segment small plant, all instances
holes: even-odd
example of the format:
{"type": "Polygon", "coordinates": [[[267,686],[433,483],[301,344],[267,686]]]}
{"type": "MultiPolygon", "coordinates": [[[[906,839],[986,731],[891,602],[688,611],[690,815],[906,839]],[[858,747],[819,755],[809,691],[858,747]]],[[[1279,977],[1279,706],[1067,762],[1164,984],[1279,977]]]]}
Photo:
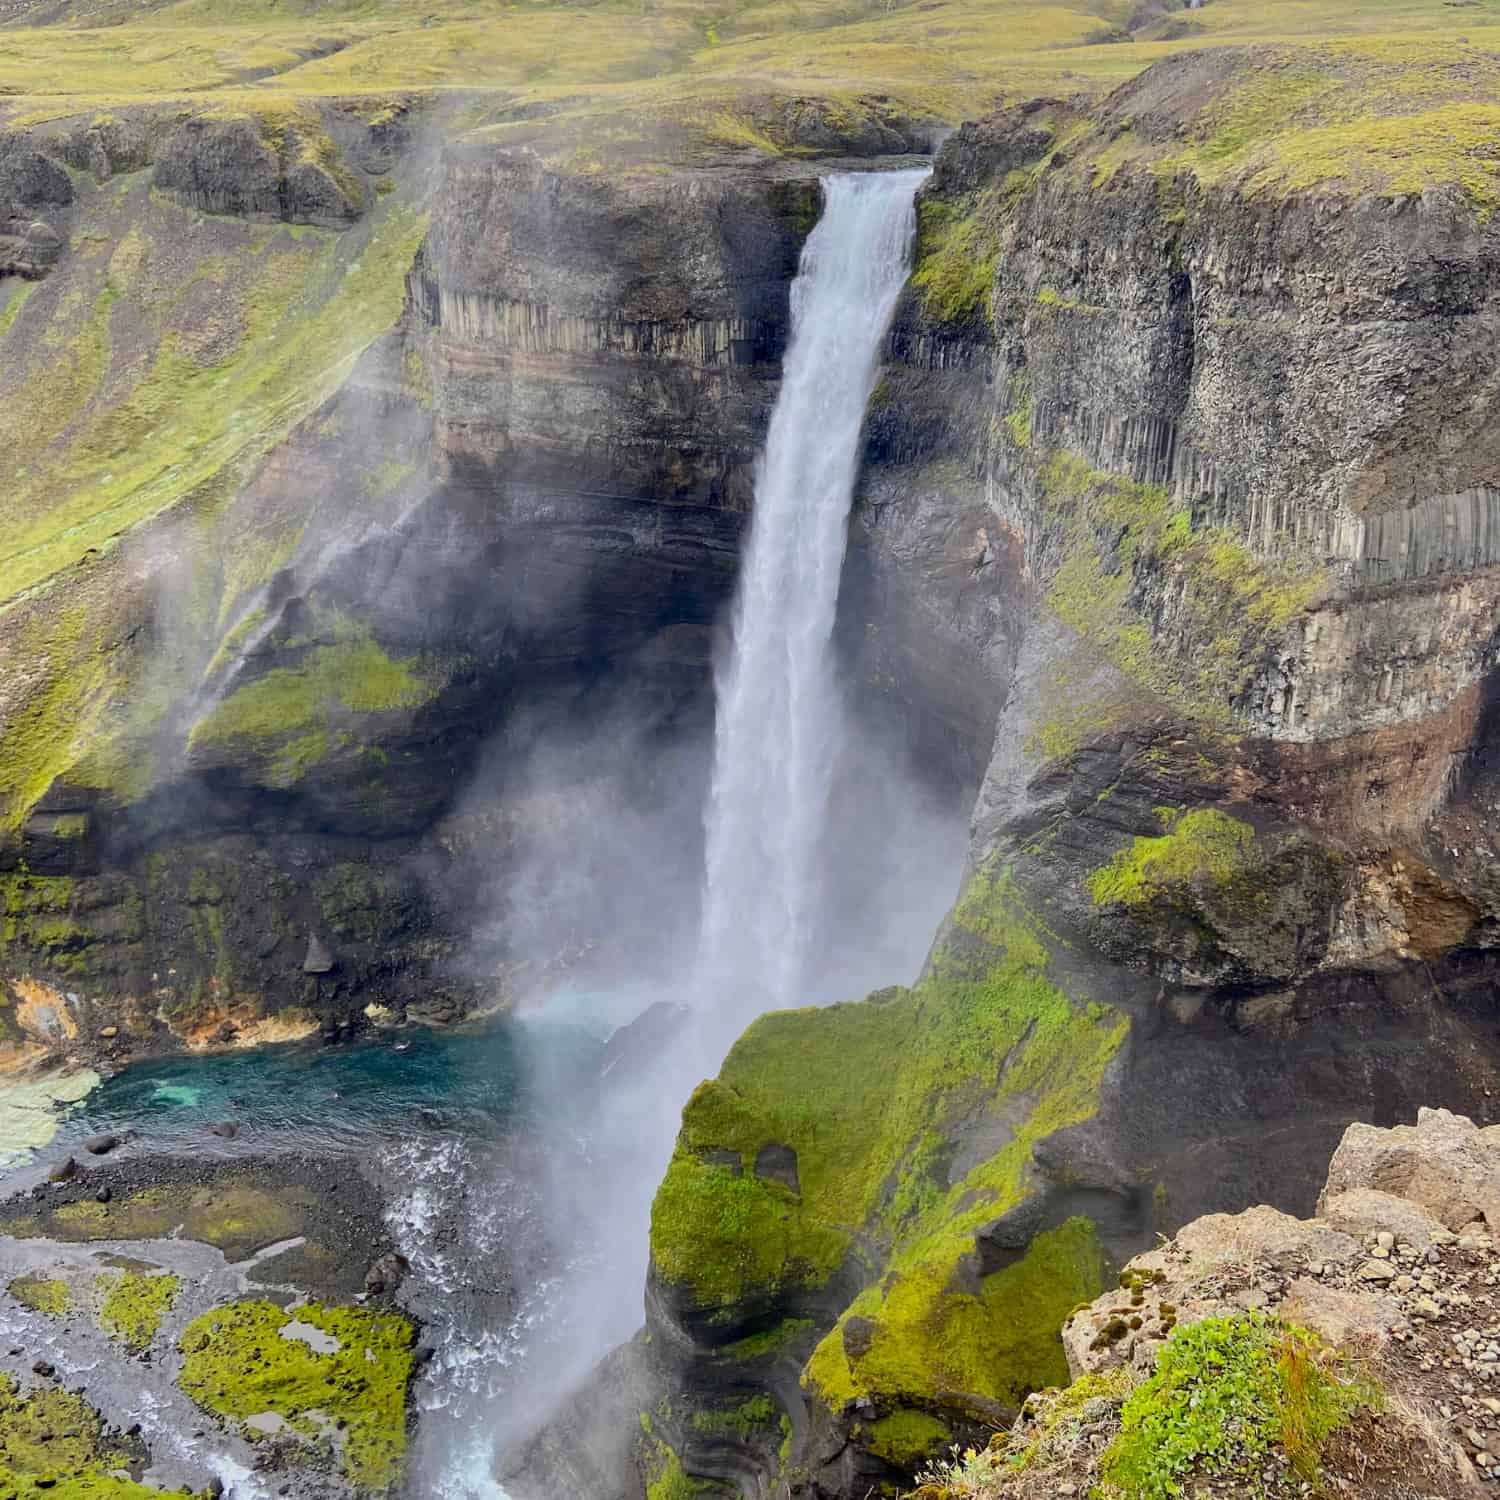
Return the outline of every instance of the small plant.
{"type": "Polygon", "coordinates": [[[1325,1441],[1360,1409],[1373,1405],[1373,1391],[1331,1366],[1313,1333],[1263,1316],[1209,1319],[1174,1332],[1159,1356],[1155,1374],[1128,1396],[1121,1410],[1121,1431],[1103,1458],[1102,1475],[1112,1492],[1136,1500],[1168,1500],[1182,1493],[1182,1480],[1193,1474],[1231,1477],[1253,1488],[1274,1448],[1281,1447],[1302,1479],[1316,1483],[1325,1441]]]}

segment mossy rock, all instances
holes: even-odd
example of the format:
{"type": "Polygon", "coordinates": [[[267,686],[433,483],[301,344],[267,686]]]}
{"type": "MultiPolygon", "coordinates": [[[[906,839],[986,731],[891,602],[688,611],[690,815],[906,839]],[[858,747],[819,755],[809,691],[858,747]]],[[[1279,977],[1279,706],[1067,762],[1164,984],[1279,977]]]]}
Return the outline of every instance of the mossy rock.
{"type": "Polygon", "coordinates": [[[294,1188],[274,1192],[245,1183],[233,1183],[204,1186],[173,1184],[146,1188],[118,1196],[106,1205],[89,1199],[47,1207],[35,1212],[13,1209],[0,1214],[0,1231],[23,1238],[50,1238],[70,1242],[110,1239],[146,1239],[166,1237],[178,1231],[185,1237],[217,1246],[232,1261],[242,1260],[264,1246],[301,1235],[313,1200],[294,1188]]]}
{"type": "Polygon", "coordinates": [[[180,1279],[171,1273],[148,1273],[126,1270],[107,1273],[97,1279],[96,1290],[100,1297],[99,1325],[135,1353],[145,1350],[157,1333],[164,1317],[175,1301],[180,1287],[180,1279]]]}
{"type": "Polygon", "coordinates": [[[9,1376],[0,1375],[0,1493],[8,1500],[160,1500],[170,1496],[188,1497],[187,1490],[165,1491],[140,1484],[129,1478],[129,1468],[138,1468],[142,1452],[109,1437],[97,1412],[81,1397],[49,1384],[24,1393],[9,1376]]]}
{"type": "Polygon", "coordinates": [[[341,1462],[346,1477],[363,1488],[383,1491],[399,1479],[406,1447],[406,1400],[413,1367],[413,1324],[399,1314],[308,1303],[290,1312],[268,1301],[250,1300],[218,1307],[189,1323],[179,1342],[184,1359],[179,1384],[198,1404],[222,1417],[239,1420],[272,1412],[303,1437],[315,1440],[329,1423],[342,1428],[341,1462]]]}
{"type": "Polygon", "coordinates": [[[55,1318],[65,1317],[71,1306],[71,1292],[67,1281],[44,1277],[38,1274],[28,1274],[13,1279],[7,1286],[8,1293],[25,1307],[55,1318]]]}
{"type": "Polygon", "coordinates": [[[861,1439],[896,1468],[954,1422],[997,1421],[1032,1389],[1067,1378],[1059,1331],[1066,1314],[1104,1285],[1105,1257],[1092,1223],[1078,1218],[1039,1234],[1019,1261],[983,1274],[975,1236],[1032,1194],[1031,1146],[1095,1112],[1102,1073],[1126,1034],[1126,1023],[1113,1009],[1065,994],[1049,977],[1052,937],[1026,909],[1005,869],[991,869],[971,879],[923,978],[913,989],[883,991],[863,1003],[764,1016],[736,1043],[718,1078],[695,1091],[652,1217],[653,1272],[665,1307],[702,1343],[756,1358],[774,1352],[785,1325],[765,1329],[774,1310],[793,1318],[856,1277],[865,1284],[807,1363],[803,1384],[835,1418],[866,1397],[884,1414],[923,1413],[861,1439]],[[951,1170],[958,1149],[987,1121],[1007,1143],[961,1173],[951,1170]],[[795,1155],[797,1190],[755,1170],[771,1144],[795,1155]]]}

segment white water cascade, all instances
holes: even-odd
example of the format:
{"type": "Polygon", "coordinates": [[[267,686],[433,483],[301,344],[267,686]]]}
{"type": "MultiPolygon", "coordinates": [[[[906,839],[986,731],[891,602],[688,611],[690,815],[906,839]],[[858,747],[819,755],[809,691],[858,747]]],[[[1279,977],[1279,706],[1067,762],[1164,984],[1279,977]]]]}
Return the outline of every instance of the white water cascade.
{"type": "Polygon", "coordinates": [[[812,943],[820,928],[819,854],[843,726],[842,701],[833,669],[831,642],[863,421],[887,328],[903,284],[915,230],[914,195],[926,171],[832,175],[824,180],[825,210],[807,242],[791,293],[792,337],[757,479],[751,531],[734,612],[733,647],[718,680],[715,761],[706,821],[706,879],[695,988],[715,1041],[726,1041],[763,1010],[813,1000],[806,992],[812,943]]]}

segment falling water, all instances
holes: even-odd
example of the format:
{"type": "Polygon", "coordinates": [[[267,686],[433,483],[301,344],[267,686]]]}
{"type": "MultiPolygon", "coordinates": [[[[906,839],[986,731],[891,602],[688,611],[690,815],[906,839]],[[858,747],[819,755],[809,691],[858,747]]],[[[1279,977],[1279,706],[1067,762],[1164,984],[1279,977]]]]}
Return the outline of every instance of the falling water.
{"type": "Polygon", "coordinates": [[[735,610],[733,648],[719,678],[714,775],[707,815],[707,872],[696,984],[716,1025],[731,1034],[762,1009],[805,1001],[812,945],[820,928],[818,861],[843,716],[831,659],[831,641],[861,430],[884,336],[905,278],[915,226],[914,195],[926,172],[834,175],[824,180],[825,211],[806,244],[792,292],[792,336],[756,486],[752,528],[735,610]]]}

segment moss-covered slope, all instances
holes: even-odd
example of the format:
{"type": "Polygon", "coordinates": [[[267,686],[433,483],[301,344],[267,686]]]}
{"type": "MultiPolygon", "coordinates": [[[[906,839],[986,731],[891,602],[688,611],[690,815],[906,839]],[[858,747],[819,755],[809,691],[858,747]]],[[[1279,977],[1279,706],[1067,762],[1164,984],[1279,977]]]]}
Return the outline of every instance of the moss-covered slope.
{"type": "Polygon", "coordinates": [[[1038,1234],[1024,1255],[993,1255],[980,1244],[988,1230],[1036,1191],[1031,1148],[1044,1137],[1086,1119],[1095,1107],[1102,1073],[1126,1034],[1123,1017],[1050,979],[1051,937],[1028,913],[1003,870],[973,879],[922,979],[913,989],[882,992],[861,1003],[765,1016],[736,1044],[717,1079],[700,1086],[685,1110],[681,1137],[652,1214],[653,1308],[722,1361],[774,1359],[783,1320],[809,1317],[820,1338],[803,1375],[817,1425],[858,1413],[851,1440],[877,1459],[901,1468],[959,1427],[1013,1410],[1028,1390],[1058,1379],[1063,1369],[1058,1329],[1070,1308],[1100,1285],[1105,1257],[1091,1223],[1079,1217],[1038,1234]]]}

